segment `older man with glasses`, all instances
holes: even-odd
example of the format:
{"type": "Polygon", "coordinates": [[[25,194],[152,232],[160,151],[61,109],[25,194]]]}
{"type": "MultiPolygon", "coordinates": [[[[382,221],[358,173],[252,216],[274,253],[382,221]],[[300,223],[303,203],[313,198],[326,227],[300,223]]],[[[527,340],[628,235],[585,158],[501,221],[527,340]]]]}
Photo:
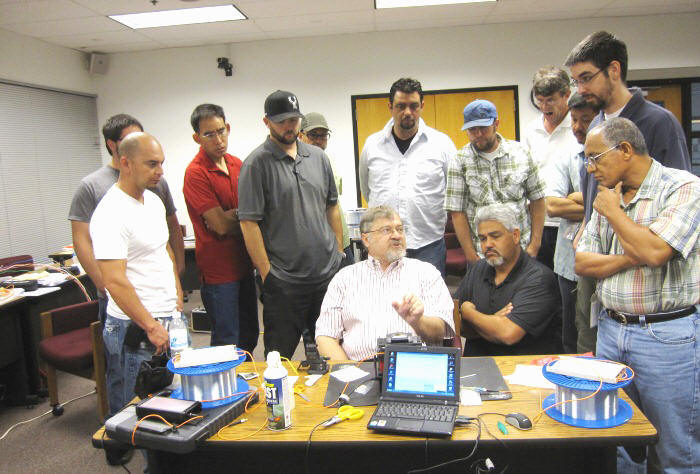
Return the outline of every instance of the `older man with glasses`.
{"type": "Polygon", "coordinates": [[[453,303],[448,290],[437,269],[431,264],[406,257],[406,228],[395,210],[387,206],[379,206],[368,209],[361,219],[360,228],[363,242],[368,250],[368,259],[343,269],[331,281],[323,301],[319,318],[316,323],[316,339],[320,354],[337,360],[363,360],[376,352],[378,337],[397,332],[416,334],[426,343],[439,346],[445,338],[452,338],[454,334],[453,303]]]}

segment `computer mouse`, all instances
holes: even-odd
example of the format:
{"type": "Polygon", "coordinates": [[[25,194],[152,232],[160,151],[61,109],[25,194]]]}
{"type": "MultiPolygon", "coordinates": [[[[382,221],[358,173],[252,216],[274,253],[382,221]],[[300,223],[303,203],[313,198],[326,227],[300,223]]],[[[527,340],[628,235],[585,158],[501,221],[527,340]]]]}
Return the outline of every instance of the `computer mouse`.
{"type": "Polygon", "coordinates": [[[521,413],[510,413],[505,416],[505,421],[509,424],[521,430],[530,430],[532,427],[532,423],[530,419],[525,415],[521,413]]]}

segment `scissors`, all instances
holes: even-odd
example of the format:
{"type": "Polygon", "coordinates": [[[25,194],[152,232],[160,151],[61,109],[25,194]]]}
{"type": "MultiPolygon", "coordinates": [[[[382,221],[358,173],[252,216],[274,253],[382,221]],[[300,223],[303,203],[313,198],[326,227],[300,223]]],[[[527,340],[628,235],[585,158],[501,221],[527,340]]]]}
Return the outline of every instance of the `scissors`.
{"type": "Polygon", "coordinates": [[[344,405],[339,408],[337,414],[323,424],[323,426],[327,427],[341,422],[345,420],[356,420],[362,418],[364,414],[364,410],[354,407],[350,405],[344,405]]]}

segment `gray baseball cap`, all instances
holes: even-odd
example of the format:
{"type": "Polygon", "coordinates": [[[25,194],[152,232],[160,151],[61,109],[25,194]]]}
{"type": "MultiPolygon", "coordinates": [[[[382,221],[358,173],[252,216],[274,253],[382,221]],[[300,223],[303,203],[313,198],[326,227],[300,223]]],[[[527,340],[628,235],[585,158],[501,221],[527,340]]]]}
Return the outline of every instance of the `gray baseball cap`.
{"type": "Polygon", "coordinates": [[[327,122],[325,118],[322,114],[315,112],[310,112],[304,116],[301,126],[301,130],[305,133],[314,129],[321,128],[330,131],[327,122]]]}

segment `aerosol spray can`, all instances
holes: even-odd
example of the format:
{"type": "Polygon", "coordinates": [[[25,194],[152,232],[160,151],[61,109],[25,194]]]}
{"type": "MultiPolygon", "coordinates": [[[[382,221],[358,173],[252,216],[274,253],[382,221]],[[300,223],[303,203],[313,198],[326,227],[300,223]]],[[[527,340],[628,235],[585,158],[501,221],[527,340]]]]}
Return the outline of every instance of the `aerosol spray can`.
{"type": "Polygon", "coordinates": [[[265,392],[267,408],[268,426],[269,430],[281,430],[288,429],[291,425],[292,397],[288,381],[288,371],[282,366],[279,351],[270,351],[267,356],[267,367],[263,374],[264,378],[265,392]]]}

